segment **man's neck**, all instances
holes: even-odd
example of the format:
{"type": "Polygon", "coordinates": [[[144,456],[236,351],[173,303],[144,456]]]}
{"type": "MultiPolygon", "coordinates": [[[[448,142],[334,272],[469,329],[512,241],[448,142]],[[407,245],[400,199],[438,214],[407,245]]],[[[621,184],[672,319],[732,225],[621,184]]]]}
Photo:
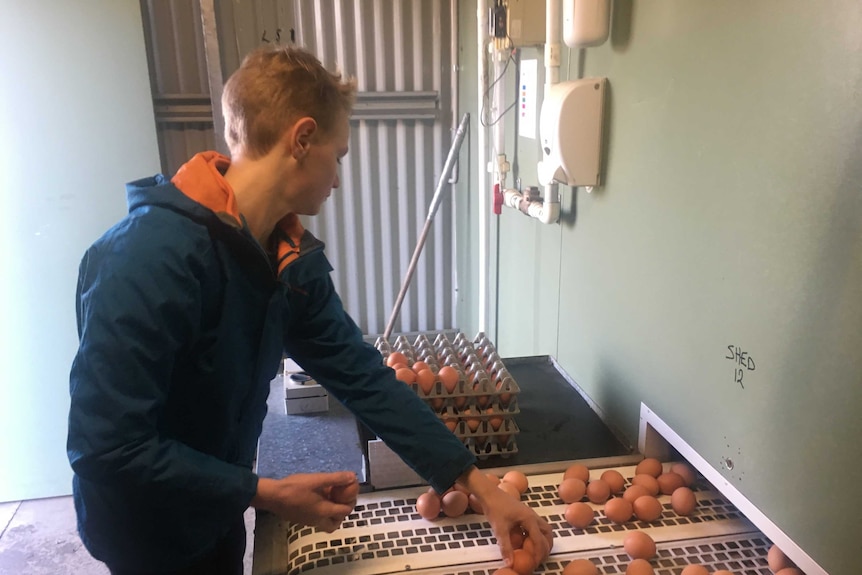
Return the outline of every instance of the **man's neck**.
{"type": "Polygon", "coordinates": [[[240,156],[232,160],[231,164],[224,176],[233,189],[239,211],[243,216],[251,233],[265,249],[269,244],[269,239],[278,222],[290,212],[276,192],[279,178],[276,171],[272,169],[273,159],[268,156],[253,160],[246,159],[240,156]]]}

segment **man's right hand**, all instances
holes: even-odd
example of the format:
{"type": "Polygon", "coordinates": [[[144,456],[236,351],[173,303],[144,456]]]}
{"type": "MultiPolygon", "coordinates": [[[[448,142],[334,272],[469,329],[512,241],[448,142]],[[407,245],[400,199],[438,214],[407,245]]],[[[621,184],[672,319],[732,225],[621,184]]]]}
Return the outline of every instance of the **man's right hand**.
{"type": "Polygon", "coordinates": [[[257,492],[251,503],[253,507],[271,512],[291,522],[311,526],[330,533],[336,530],[353,509],[353,504],[333,501],[329,498],[330,490],[337,487],[343,489],[358,482],[354,472],[345,471],[332,473],[296,474],[280,479],[259,478],[257,492]]]}

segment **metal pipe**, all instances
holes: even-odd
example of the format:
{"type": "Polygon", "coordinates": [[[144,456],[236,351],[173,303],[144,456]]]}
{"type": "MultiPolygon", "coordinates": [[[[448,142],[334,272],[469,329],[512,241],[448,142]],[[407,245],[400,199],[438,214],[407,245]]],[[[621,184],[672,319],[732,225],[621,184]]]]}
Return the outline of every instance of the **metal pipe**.
{"type": "Polygon", "coordinates": [[[455,163],[469,123],[469,114],[464,114],[456,132],[431,202],[426,220],[409,264],[407,273],[401,287],[393,310],[383,335],[383,339],[388,339],[392,332],[411,281],[436,213],[442,200],[442,192],[447,183],[451,172],[455,163]]]}
{"type": "Polygon", "coordinates": [[[215,144],[216,151],[225,154],[229,153],[225,138],[225,125],[222,107],[223,78],[215,7],[214,0],[199,0],[207,71],[207,77],[211,101],[215,144]]]}
{"type": "MultiPolygon", "coordinates": [[[[490,216],[491,212],[490,191],[488,184],[488,162],[486,130],[480,121],[477,126],[477,162],[478,172],[477,193],[479,250],[478,263],[479,270],[478,279],[478,332],[488,332],[489,305],[490,255],[490,216]]],[[[477,0],[477,22],[478,98],[477,109],[480,113],[484,108],[484,99],[488,86],[487,67],[486,40],[489,34],[489,0],[477,0]]]]}

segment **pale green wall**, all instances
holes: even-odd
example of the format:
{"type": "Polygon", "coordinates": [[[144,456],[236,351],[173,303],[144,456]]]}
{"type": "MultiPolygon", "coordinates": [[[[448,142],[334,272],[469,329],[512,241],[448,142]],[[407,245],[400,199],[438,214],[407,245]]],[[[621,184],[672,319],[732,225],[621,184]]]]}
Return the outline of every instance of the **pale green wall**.
{"type": "MultiPolygon", "coordinates": [[[[717,469],[725,455],[734,458],[734,471],[722,473],[832,575],[854,574],[858,571],[860,499],[852,495],[862,483],[860,452],[862,397],[862,5],[853,0],[826,3],[803,1],[616,0],[611,42],[574,56],[561,77],[607,76],[610,84],[606,186],[592,194],[563,188],[563,223],[547,227],[509,210],[501,219],[499,329],[496,342],[504,356],[550,353],[632,441],[636,441],[639,403],[644,401],[717,469]],[[753,356],[757,369],[744,372],[743,387],[734,381],[734,364],[725,358],[728,345],[738,345],[753,356]]],[[[535,153],[535,142],[519,138],[522,159],[535,153]]],[[[536,174],[524,165],[521,175],[527,181],[536,174]]],[[[462,63],[474,72],[474,60],[462,63]]]]}
{"type": "Polygon", "coordinates": [[[124,183],[159,171],[159,160],[139,1],[135,0],[110,1],[1,0],[0,11],[0,206],[5,217],[0,230],[0,415],[0,502],[71,494],[71,472],[65,452],[69,398],[69,370],[77,345],[75,299],[78,265],[87,246],[126,213],[124,183]]]}
{"type": "Polygon", "coordinates": [[[478,119],[475,106],[478,88],[476,80],[476,7],[474,2],[462,1],[459,5],[459,47],[457,58],[459,65],[459,116],[467,111],[471,114],[469,131],[463,142],[459,159],[459,181],[453,188],[453,196],[456,207],[456,230],[458,259],[456,280],[458,292],[456,311],[458,328],[466,334],[475,335],[478,330],[478,281],[479,275],[477,250],[479,233],[476,223],[478,216],[476,190],[477,173],[476,169],[478,119]]]}

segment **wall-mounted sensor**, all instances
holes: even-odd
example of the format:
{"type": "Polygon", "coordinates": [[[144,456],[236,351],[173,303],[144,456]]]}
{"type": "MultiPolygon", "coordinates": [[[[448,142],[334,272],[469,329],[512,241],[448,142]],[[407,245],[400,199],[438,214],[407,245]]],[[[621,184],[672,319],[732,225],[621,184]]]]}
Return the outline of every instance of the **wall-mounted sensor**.
{"type": "Polygon", "coordinates": [[[598,46],[604,43],[609,35],[610,14],[611,0],[563,0],[563,38],[566,45],[571,48],[582,48],[598,46]]]}
{"type": "Polygon", "coordinates": [[[544,153],[543,160],[538,163],[538,178],[541,185],[548,185],[556,182],[571,186],[597,186],[601,184],[601,164],[603,116],[607,78],[600,77],[583,79],[551,85],[546,91],[540,114],[540,129],[541,145],[544,153]]]}

